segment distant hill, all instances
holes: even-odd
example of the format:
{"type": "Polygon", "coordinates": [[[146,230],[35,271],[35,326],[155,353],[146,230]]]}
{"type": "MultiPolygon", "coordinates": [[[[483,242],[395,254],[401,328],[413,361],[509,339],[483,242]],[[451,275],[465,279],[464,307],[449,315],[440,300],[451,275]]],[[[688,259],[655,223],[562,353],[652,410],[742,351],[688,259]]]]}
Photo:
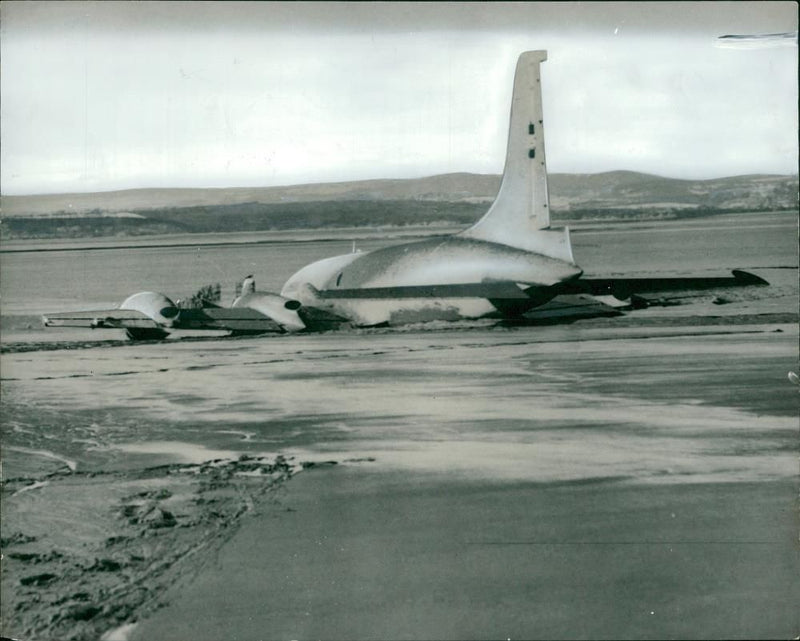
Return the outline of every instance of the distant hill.
{"type": "MultiPolygon", "coordinates": [[[[406,180],[376,180],[261,188],[197,189],[142,189],[83,194],[63,194],[2,197],[2,237],[6,239],[86,237],[312,228],[445,223],[466,225],[479,218],[499,188],[500,176],[461,173],[406,180]]],[[[616,171],[597,174],[551,174],[549,180],[552,211],[556,221],[602,218],[634,219],[683,216],[734,211],[765,211],[798,208],[798,176],[752,175],[705,180],[680,180],[627,171],[616,171]]]]}
{"type": "Polygon", "coordinates": [[[415,179],[390,179],[268,187],[181,189],[138,189],[92,193],[0,196],[0,205],[5,216],[38,216],[69,213],[86,213],[94,210],[106,212],[127,212],[155,209],[259,203],[266,204],[300,202],[379,200],[414,200],[460,202],[475,200],[482,202],[492,200],[499,187],[501,176],[458,173],[415,179]]]}
{"type": "MultiPolygon", "coordinates": [[[[240,204],[359,200],[412,200],[458,202],[487,202],[493,199],[499,187],[501,176],[463,173],[456,173],[417,179],[375,180],[257,188],[187,189],[141,189],[79,194],[55,194],[0,197],[3,216],[45,215],[59,213],[84,213],[94,210],[110,213],[165,208],[240,204]]],[[[798,176],[750,175],[704,180],[681,180],[628,171],[615,171],[595,174],[550,174],[549,179],[551,203],[555,210],[611,207],[675,205],[720,208],[780,209],[798,207],[798,176]]]]}
{"type": "Polygon", "coordinates": [[[645,208],[702,208],[714,210],[766,210],[793,209],[798,207],[798,177],[778,175],[749,175],[703,180],[689,180],[675,179],[627,171],[616,171],[597,174],[551,174],[550,179],[551,204],[554,210],[622,208],[630,207],[645,208]]]}

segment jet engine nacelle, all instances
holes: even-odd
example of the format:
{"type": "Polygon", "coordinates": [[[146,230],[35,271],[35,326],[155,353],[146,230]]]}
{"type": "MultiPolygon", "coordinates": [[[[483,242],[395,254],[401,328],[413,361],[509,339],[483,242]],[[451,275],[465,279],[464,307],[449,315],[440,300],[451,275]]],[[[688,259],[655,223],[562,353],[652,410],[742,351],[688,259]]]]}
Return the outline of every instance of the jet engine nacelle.
{"type": "Polygon", "coordinates": [[[246,307],[260,312],[279,324],[288,332],[306,330],[306,324],[298,313],[302,306],[299,301],[284,297],[277,294],[257,292],[251,292],[238,297],[232,304],[232,308],[246,307]]]}
{"type": "Polygon", "coordinates": [[[137,311],[146,315],[159,325],[166,328],[172,328],[178,320],[180,314],[180,310],[174,302],[166,296],[160,293],[152,292],[140,292],[130,296],[120,305],[119,309],[137,311]]]}

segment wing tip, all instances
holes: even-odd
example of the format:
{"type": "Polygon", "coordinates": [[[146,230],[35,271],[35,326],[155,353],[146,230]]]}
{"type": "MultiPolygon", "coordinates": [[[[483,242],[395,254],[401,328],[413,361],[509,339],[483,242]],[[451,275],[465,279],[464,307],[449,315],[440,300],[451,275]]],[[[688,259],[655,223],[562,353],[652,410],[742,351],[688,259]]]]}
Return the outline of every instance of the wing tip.
{"type": "Polygon", "coordinates": [[[738,283],[742,285],[769,285],[769,282],[761,277],[741,269],[732,269],[732,274],[738,283]]]}

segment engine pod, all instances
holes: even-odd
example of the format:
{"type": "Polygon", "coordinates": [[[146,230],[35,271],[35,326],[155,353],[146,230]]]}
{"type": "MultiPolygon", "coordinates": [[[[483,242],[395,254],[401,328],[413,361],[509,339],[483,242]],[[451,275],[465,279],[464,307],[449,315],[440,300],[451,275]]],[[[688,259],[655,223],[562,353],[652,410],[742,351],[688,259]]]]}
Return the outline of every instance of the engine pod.
{"type": "Polygon", "coordinates": [[[301,331],[306,329],[306,325],[298,313],[298,311],[302,306],[299,301],[291,299],[276,294],[255,292],[240,296],[234,302],[232,307],[246,307],[258,311],[278,323],[287,331],[301,331]]]}
{"type": "Polygon", "coordinates": [[[161,293],[153,292],[140,292],[130,296],[120,305],[120,309],[138,311],[146,315],[161,326],[171,328],[177,323],[180,314],[180,310],[173,301],[161,293]]]}

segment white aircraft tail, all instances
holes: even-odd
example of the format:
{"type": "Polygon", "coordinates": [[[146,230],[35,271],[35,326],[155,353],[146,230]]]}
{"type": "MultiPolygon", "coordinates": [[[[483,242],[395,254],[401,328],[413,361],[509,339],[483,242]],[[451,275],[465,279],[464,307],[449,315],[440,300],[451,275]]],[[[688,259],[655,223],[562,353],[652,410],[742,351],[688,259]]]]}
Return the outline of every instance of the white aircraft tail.
{"type": "Polygon", "coordinates": [[[499,191],[490,209],[474,226],[463,232],[463,236],[503,244],[574,263],[568,229],[550,229],[550,213],[545,152],[540,73],[540,63],[548,58],[545,50],[523,52],[518,59],[514,80],[507,152],[504,173],[499,191]]]}

